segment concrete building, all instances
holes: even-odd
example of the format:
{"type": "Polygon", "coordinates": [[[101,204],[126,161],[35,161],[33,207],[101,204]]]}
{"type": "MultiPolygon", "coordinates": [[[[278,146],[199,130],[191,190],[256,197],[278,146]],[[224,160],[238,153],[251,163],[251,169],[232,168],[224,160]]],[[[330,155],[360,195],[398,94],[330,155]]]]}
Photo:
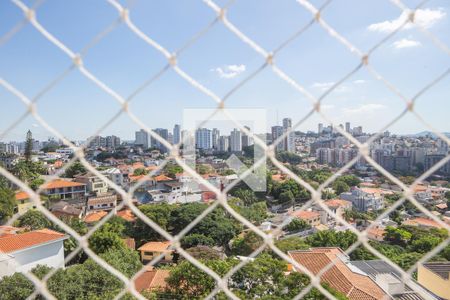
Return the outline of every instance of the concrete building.
{"type": "Polygon", "coordinates": [[[49,198],[61,200],[66,199],[83,199],[86,194],[86,184],[79,182],[64,180],[60,179],[56,179],[43,185],[42,188],[43,194],[47,195],[49,198]]]}
{"type": "MultiPolygon", "coordinates": [[[[276,142],[278,138],[282,136],[284,131],[283,127],[281,126],[272,126],[271,130],[272,136],[272,144],[276,142]]],[[[279,143],[275,146],[275,150],[276,152],[280,152],[284,150],[284,143],[283,141],[279,141],[279,143]]]]}
{"type": "Polygon", "coordinates": [[[139,248],[138,247],[138,251],[140,251],[142,263],[143,262],[145,263],[151,261],[154,257],[158,257],[159,255],[164,254],[163,258],[159,261],[162,262],[171,262],[173,258],[173,250],[169,249],[169,248],[171,244],[169,241],[164,242],[160,242],[152,241],[153,242],[148,242],[143,245],[139,248]]]}
{"type": "Polygon", "coordinates": [[[242,152],[242,144],[241,131],[235,128],[230,134],[230,148],[231,152],[242,152]]]}
{"type": "Polygon", "coordinates": [[[106,147],[110,149],[115,149],[119,147],[121,143],[121,141],[119,137],[113,135],[111,136],[107,136],[106,139],[106,147]]]}
{"type": "Polygon", "coordinates": [[[450,262],[436,262],[434,263],[429,263],[419,264],[418,269],[418,281],[420,285],[421,285],[431,292],[443,299],[450,299],[450,262]]]}
{"type": "Polygon", "coordinates": [[[89,172],[88,173],[81,175],[79,175],[75,177],[75,181],[78,183],[83,183],[85,186],[86,184],[87,192],[97,194],[102,194],[107,193],[108,189],[108,187],[107,183],[94,174],[93,174],[89,172]]]}
{"type": "Polygon", "coordinates": [[[196,130],[195,137],[196,149],[208,150],[212,148],[212,141],[211,136],[212,138],[211,130],[210,130],[206,128],[199,128],[196,130]]]}
{"type": "Polygon", "coordinates": [[[350,192],[341,193],[340,198],[352,202],[353,207],[359,211],[363,212],[372,211],[376,211],[384,208],[384,199],[383,195],[377,193],[373,193],[365,191],[357,187],[353,187],[350,192]]]}
{"type": "Polygon", "coordinates": [[[219,142],[218,151],[224,152],[228,152],[229,150],[230,145],[229,144],[229,140],[230,140],[229,136],[220,136],[219,138],[219,142]]]}
{"type": "Polygon", "coordinates": [[[39,265],[45,265],[52,268],[64,268],[64,247],[63,243],[68,237],[64,234],[47,229],[42,229],[23,233],[9,234],[0,237],[0,278],[11,275],[17,272],[27,272],[39,265]]]}
{"type": "Polygon", "coordinates": [[[214,150],[218,150],[219,146],[219,142],[220,132],[217,128],[213,128],[212,130],[211,137],[212,143],[212,147],[214,150]]]}
{"type": "Polygon", "coordinates": [[[181,139],[181,129],[179,124],[175,124],[174,126],[173,133],[173,144],[177,144],[180,143],[181,139]]]}
{"type": "Polygon", "coordinates": [[[136,131],[135,134],[135,144],[138,145],[142,146],[144,149],[148,149],[150,146],[149,140],[149,136],[147,132],[145,130],[141,129],[140,131],[136,131]]]}
{"type": "MultiPolygon", "coordinates": [[[[161,142],[152,137],[151,136],[151,141],[150,146],[157,149],[161,151],[161,153],[166,153],[168,150],[161,142]]],[[[152,130],[162,138],[167,141],[169,137],[168,130],[163,128],[157,128],[152,130]]]]}

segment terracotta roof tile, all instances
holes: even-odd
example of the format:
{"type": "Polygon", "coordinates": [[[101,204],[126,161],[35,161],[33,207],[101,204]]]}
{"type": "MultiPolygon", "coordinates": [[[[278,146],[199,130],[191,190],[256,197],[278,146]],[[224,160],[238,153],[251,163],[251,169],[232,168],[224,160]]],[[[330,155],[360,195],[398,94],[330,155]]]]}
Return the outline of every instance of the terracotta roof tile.
{"type": "Polygon", "coordinates": [[[351,202],[346,200],[340,199],[332,199],[325,201],[324,204],[330,207],[342,207],[351,206],[352,204],[351,202]]]}
{"type": "Polygon", "coordinates": [[[141,292],[145,290],[149,290],[162,289],[167,286],[166,280],[169,275],[169,270],[162,270],[148,269],[143,273],[135,279],[135,287],[138,292],[141,292]]]}
{"type": "Polygon", "coordinates": [[[68,187],[74,187],[85,186],[85,184],[77,182],[60,179],[57,179],[43,185],[42,188],[45,189],[50,189],[68,187]]]}
{"type": "Polygon", "coordinates": [[[168,249],[171,243],[169,241],[161,242],[151,241],[153,242],[148,242],[137,249],[140,251],[159,252],[163,252],[170,251],[168,249]]]}
{"type": "Polygon", "coordinates": [[[302,219],[312,219],[320,216],[321,215],[317,212],[313,211],[304,211],[298,210],[300,211],[295,211],[291,213],[291,216],[296,217],[302,219]]]}
{"type": "Polygon", "coordinates": [[[17,201],[24,200],[26,200],[30,198],[29,194],[23,191],[18,191],[17,193],[16,191],[15,197],[17,201]]]}
{"type": "Polygon", "coordinates": [[[131,222],[136,221],[136,217],[132,212],[130,209],[126,209],[117,212],[116,215],[129,222],[131,222]]]}
{"type": "Polygon", "coordinates": [[[304,266],[314,274],[318,274],[321,270],[331,262],[334,261],[334,265],[321,276],[322,281],[328,283],[332,288],[345,294],[350,300],[374,299],[380,299],[387,295],[385,293],[370,277],[353,272],[339,257],[345,254],[338,248],[314,248],[306,251],[290,251],[288,252],[291,257],[300,264],[304,266]]]}
{"type": "Polygon", "coordinates": [[[173,180],[173,179],[167,176],[163,175],[159,175],[155,177],[154,176],[155,181],[159,182],[160,181],[169,181],[173,180]]]}
{"type": "Polygon", "coordinates": [[[92,223],[100,221],[103,217],[107,215],[107,212],[105,211],[99,211],[86,215],[86,217],[84,219],[85,222],[88,223],[92,223]]]}
{"type": "Polygon", "coordinates": [[[11,235],[0,237],[0,252],[9,253],[28,248],[34,246],[61,239],[65,238],[65,235],[61,233],[47,229],[43,229],[41,230],[37,230],[24,233],[11,235]]]}

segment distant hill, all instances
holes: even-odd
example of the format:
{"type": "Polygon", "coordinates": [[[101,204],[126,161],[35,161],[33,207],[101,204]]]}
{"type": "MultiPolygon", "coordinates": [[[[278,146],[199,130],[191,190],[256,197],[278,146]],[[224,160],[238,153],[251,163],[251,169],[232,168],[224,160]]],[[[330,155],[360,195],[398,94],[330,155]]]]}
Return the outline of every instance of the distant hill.
{"type": "MultiPolygon", "coordinates": [[[[422,137],[429,136],[433,138],[437,138],[437,135],[434,133],[430,131],[424,131],[414,134],[407,134],[404,136],[415,137],[422,137]]],[[[450,138],[450,132],[442,132],[442,134],[443,134],[450,138]]]]}

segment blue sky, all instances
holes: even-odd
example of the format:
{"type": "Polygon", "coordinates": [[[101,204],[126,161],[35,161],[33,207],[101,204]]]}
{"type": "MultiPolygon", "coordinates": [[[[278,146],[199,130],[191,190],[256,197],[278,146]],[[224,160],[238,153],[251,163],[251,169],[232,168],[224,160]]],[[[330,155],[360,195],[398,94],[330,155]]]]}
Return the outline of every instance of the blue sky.
{"type": "MultiPolygon", "coordinates": [[[[217,24],[178,57],[179,66],[191,76],[221,97],[264,63],[263,58],[240,40],[221,23],[217,24]]],[[[165,66],[166,60],[160,53],[140,39],[123,24],[119,24],[115,29],[87,51],[83,59],[84,67],[125,98],[165,66]]],[[[74,70],[37,102],[38,112],[65,136],[72,139],[85,139],[109,120],[120,108],[116,101],[83,76],[78,70],[74,70]]],[[[351,71],[359,62],[358,57],[326,33],[317,23],[281,50],[275,59],[277,65],[317,97],[328,87],[351,71]]],[[[415,28],[408,26],[395,35],[374,52],[370,59],[371,65],[405,95],[411,97],[450,66],[450,57],[431,43],[429,39],[415,28]]],[[[70,59],[29,24],[0,47],[0,77],[9,82],[29,97],[33,97],[71,65],[70,59]]],[[[405,103],[362,68],[322,101],[324,112],[338,123],[351,122],[353,126],[362,125],[367,132],[377,131],[403,110],[405,103]]],[[[120,1],[124,5],[131,5],[131,19],[144,32],[171,52],[178,50],[216,17],[214,13],[203,1],[185,0],[168,0],[152,1],[120,1]]],[[[312,19],[310,13],[293,0],[237,0],[229,7],[228,19],[243,32],[268,51],[276,48],[312,19]]],[[[118,18],[117,11],[104,0],[46,0],[37,10],[38,21],[51,33],[76,53],[81,51],[101,32],[118,18]]],[[[359,49],[366,51],[387,35],[398,23],[401,11],[388,0],[334,0],[321,14],[325,20],[359,49]]],[[[130,109],[149,127],[173,128],[173,123],[181,123],[183,108],[214,108],[215,102],[191,86],[171,69],[131,100],[130,109]]],[[[311,103],[270,70],[266,68],[229,98],[225,104],[231,108],[266,108],[269,126],[277,122],[276,118],[291,117],[294,123],[303,117],[311,108],[311,103]]],[[[442,131],[450,131],[448,117],[450,110],[450,75],[417,100],[417,111],[436,128],[442,131]]],[[[423,7],[416,18],[444,43],[450,45],[450,2],[430,0],[423,7]]],[[[0,86],[0,132],[5,129],[25,112],[24,105],[0,86]]],[[[23,19],[22,12],[11,1],[3,0],[0,4],[0,38],[23,19]]],[[[31,128],[36,138],[45,139],[50,136],[32,117],[28,117],[5,136],[4,140],[22,140],[27,129],[31,128]]],[[[138,126],[123,114],[101,134],[116,134],[125,139],[132,139],[138,126]]],[[[427,130],[412,116],[407,116],[392,127],[391,132],[412,133],[427,130]]],[[[313,116],[297,129],[304,131],[316,129],[321,117],[313,116]]],[[[420,1],[403,1],[411,8],[420,1]]],[[[310,1],[314,6],[320,6],[324,1],[310,1]]],[[[227,1],[216,1],[221,7],[227,1]]],[[[34,1],[23,1],[29,6],[34,1]]]]}

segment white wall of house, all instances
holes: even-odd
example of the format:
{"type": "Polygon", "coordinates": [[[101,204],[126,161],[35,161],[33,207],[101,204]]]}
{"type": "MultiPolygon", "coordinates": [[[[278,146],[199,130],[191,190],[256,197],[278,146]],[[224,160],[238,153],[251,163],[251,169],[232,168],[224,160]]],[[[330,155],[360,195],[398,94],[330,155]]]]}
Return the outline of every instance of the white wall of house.
{"type": "Polygon", "coordinates": [[[63,238],[49,243],[36,246],[13,252],[7,254],[3,254],[0,258],[0,277],[12,275],[16,272],[27,272],[29,271],[38,265],[46,265],[52,268],[64,268],[64,255],[63,238]]]}

